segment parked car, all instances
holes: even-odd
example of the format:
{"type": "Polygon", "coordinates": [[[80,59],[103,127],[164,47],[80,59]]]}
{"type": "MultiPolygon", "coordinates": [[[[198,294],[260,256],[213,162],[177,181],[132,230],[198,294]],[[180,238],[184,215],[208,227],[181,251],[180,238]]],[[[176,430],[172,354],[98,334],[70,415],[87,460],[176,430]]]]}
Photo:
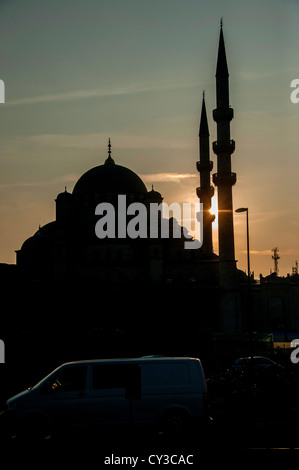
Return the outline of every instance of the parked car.
{"type": "Polygon", "coordinates": [[[234,369],[244,369],[250,367],[252,367],[260,369],[277,369],[282,367],[282,366],[270,359],[266,357],[258,356],[252,356],[248,357],[245,357],[236,359],[232,365],[231,367],[234,369]]]}
{"type": "Polygon", "coordinates": [[[207,405],[207,387],[201,360],[192,358],[150,357],[143,358],[82,361],[63,364],[33,387],[7,400],[4,415],[14,436],[32,435],[46,437],[58,430],[89,428],[105,429],[109,426],[125,427],[130,426],[154,426],[159,433],[183,432],[189,424],[203,425],[208,421],[207,405]]]}

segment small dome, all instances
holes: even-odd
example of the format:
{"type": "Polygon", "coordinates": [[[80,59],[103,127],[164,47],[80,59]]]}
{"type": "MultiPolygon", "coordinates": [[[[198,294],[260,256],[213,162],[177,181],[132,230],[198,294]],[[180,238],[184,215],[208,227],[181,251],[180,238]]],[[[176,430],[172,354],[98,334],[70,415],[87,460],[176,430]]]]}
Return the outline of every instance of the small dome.
{"type": "Polygon", "coordinates": [[[161,193],[158,193],[160,192],[154,190],[153,185],[152,186],[152,190],[150,191],[148,191],[147,199],[150,201],[162,201],[163,199],[161,193]]]}
{"type": "Polygon", "coordinates": [[[72,194],[68,192],[67,191],[65,187],[65,191],[58,194],[57,199],[56,197],[56,201],[59,201],[68,200],[72,198],[72,194]]]}
{"type": "Polygon", "coordinates": [[[150,197],[157,198],[162,198],[161,192],[160,194],[159,191],[155,191],[154,189],[154,185],[152,183],[152,187],[151,191],[148,192],[148,194],[150,197]]]}
{"type": "Polygon", "coordinates": [[[33,235],[27,239],[26,239],[22,245],[21,250],[30,250],[35,249],[43,243],[44,243],[49,236],[51,237],[55,233],[56,227],[56,222],[54,221],[49,223],[48,223],[42,227],[39,227],[38,231],[33,235]]]}
{"type": "Polygon", "coordinates": [[[35,248],[36,248],[37,244],[39,241],[39,240],[35,234],[24,241],[22,245],[21,250],[29,251],[35,248]]]}

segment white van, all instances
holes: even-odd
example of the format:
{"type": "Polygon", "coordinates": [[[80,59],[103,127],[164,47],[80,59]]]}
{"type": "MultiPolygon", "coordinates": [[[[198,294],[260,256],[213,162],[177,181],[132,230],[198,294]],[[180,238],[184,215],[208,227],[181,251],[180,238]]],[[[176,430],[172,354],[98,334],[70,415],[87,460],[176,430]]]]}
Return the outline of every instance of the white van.
{"type": "Polygon", "coordinates": [[[6,403],[6,414],[14,434],[34,432],[38,435],[49,435],[56,429],[101,427],[105,429],[109,426],[143,426],[154,425],[159,433],[181,432],[189,425],[194,424],[201,426],[207,422],[207,388],[201,361],[195,358],[175,357],[161,357],[149,356],[140,358],[80,361],[63,364],[33,387],[9,399],[6,403]]]}

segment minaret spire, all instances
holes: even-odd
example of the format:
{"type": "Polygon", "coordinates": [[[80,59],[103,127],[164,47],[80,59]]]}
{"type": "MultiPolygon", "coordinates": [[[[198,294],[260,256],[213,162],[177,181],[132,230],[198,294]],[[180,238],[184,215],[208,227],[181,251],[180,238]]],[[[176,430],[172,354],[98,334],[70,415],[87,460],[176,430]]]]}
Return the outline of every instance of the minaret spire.
{"type": "Polygon", "coordinates": [[[205,91],[203,91],[202,105],[201,116],[199,131],[199,137],[209,136],[209,132],[207,116],[205,102],[205,91]]]}
{"type": "Polygon", "coordinates": [[[216,102],[217,108],[229,107],[229,83],[228,79],[229,75],[227,62],[225,45],[223,31],[223,26],[221,23],[220,31],[218,51],[216,70],[216,102]]]}
{"type": "Polygon", "coordinates": [[[108,157],[105,161],[105,164],[115,164],[115,163],[112,157],[111,156],[111,152],[112,154],[111,149],[112,145],[111,144],[111,140],[109,136],[108,145],[108,157]]]}
{"type": "Polygon", "coordinates": [[[228,76],[229,75],[226,55],[225,43],[224,42],[223,27],[221,26],[220,32],[219,43],[217,61],[216,73],[216,77],[224,76],[228,76]]]}
{"type": "Polygon", "coordinates": [[[203,241],[202,250],[207,255],[212,255],[213,251],[212,234],[212,223],[215,217],[210,211],[211,209],[211,200],[214,194],[214,189],[211,185],[211,172],[213,167],[213,163],[210,159],[209,142],[209,131],[208,124],[205,101],[205,92],[203,92],[201,115],[199,130],[199,160],[197,163],[197,169],[200,173],[200,187],[197,188],[197,196],[199,197],[202,204],[203,212],[203,241]]]}

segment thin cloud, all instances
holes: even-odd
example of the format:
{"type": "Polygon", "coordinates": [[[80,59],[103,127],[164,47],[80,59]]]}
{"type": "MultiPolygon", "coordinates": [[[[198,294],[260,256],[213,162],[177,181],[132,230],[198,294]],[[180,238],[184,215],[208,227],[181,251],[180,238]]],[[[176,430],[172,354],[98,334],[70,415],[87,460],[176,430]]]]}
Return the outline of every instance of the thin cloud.
{"type": "Polygon", "coordinates": [[[43,134],[31,136],[25,138],[26,142],[32,143],[35,145],[41,145],[49,147],[64,148],[79,148],[98,149],[103,148],[107,149],[108,137],[111,137],[112,141],[112,153],[117,155],[123,149],[146,149],[161,148],[165,149],[174,148],[188,148],[188,141],[181,139],[153,138],[150,136],[111,133],[109,134],[98,133],[96,134],[80,134],[76,135],[66,134],[43,134]],[[114,144],[116,141],[116,147],[114,144]]]}
{"type": "MultiPolygon", "coordinates": [[[[253,255],[259,255],[266,256],[264,255],[268,256],[271,255],[271,250],[250,250],[250,254],[253,255]]],[[[247,251],[246,250],[242,250],[241,253],[247,254],[247,251]]]]}
{"type": "Polygon", "coordinates": [[[139,176],[146,182],[153,182],[151,181],[160,182],[176,182],[178,183],[184,180],[197,177],[197,175],[189,173],[158,173],[154,174],[144,174],[139,176]]]}
{"type": "Polygon", "coordinates": [[[81,175],[77,174],[66,174],[64,176],[47,181],[24,182],[8,183],[6,183],[0,184],[0,189],[14,188],[31,187],[39,187],[50,186],[62,183],[73,183],[77,181],[81,175]]]}
{"type": "MultiPolygon", "coordinates": [[[[50,186],[62,183],[73,183],[77,182],[81,175],[76,173],[70,173],[54,179],[47,181],[24,182],[6,183],[0,184],[0,189],[12,188],[23,187],[35,187],[50,186]]],[[[183,173],[157,173],[155,174],[146,174],[140,175],[141,179],[145,182],[174,182],[178,183],[184,180],[197,177],[198,176],[190,173],[181,174],[183,173]]]]}
{"type": "MultiPolygon", "coordinates": [[[[269,249],[270,250],[250,250],[250,254],[252,255],[271,256],[273,255],[273,251],[269,249]]],[[[298,250],[291,249],[288,249],[284,250],[279,250],[279,255],[285,256],[292,255],[298,255],[298,250]]],[[[242,250],[241,253],[245,254],[246,253],[247,255],[247,251],[246,250],[242,250]]]]}
{"type": "Polygon", "coordinates": [[[10,106],[34,104],[53,102],[70,101],[74,100],[98,97],[102,97],[117,96],[147,92],[183,88],[189,88],[198,85],[195,83],[172,83],[166,82],[164,83],[145,83],[127,84],[126,86],[111,88],[102,87],[88,90],[84,89],[80,90],[66,91],[55,93],[21,98],[13,100],[7,101],[6,106],[10,106]]]}

